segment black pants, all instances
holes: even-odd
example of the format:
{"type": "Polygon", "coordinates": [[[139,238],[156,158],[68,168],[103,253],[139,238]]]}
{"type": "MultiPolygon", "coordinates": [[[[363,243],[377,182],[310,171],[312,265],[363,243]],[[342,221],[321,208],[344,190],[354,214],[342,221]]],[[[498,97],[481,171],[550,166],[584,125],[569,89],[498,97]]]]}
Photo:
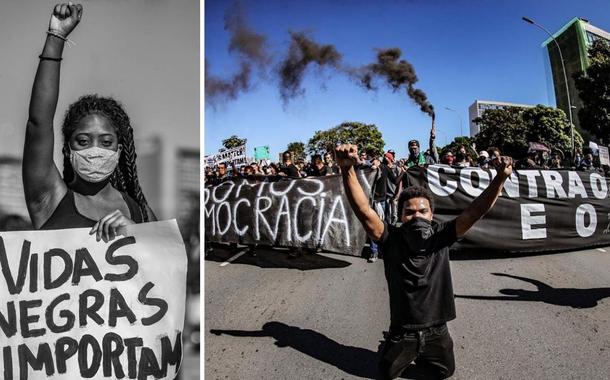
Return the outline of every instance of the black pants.
{"type": "Polygon", "coordinates": [[[421,330],[409,330],[402,332],[391,332],[386,340],[379,366],[380,379],[394,379],[398,377],[406,370],[405,374],[411,378],[426,379],[444,379],[449,377],[454,373],[455,367],[453,348],[453,341],[450,335],[446,323],[421,330]],[[415,360],[415,366],[408,366],[415,360]]]}

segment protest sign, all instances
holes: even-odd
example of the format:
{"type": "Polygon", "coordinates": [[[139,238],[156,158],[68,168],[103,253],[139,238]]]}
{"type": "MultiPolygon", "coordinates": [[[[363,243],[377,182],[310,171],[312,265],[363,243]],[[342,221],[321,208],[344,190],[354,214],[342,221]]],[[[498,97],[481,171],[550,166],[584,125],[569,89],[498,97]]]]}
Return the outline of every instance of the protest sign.
{"type": "MultiPolygon", "coordinates": [[[[264,244],[282,247],[296,247],[319,248],[327,251],[359,256],[366,241],[366,233],[353,212],[345,195],[341,175],[320,177],[310,177],[303,179],[284,179],[270,182],[266,180],[240,179],[228,180],[218,185],[204,189],[205,219],[205,237],[207,242],[236,242],[244,244],[264,244]]],[[[377,171],[367,171],[357,170],[358,178],[367,196],[370,192],[372,183],[377,171]]]]}
{"type": "MultiPolygon", "coordinates": [[[[459,249],[474,248],[507,252],[541,252],[562,251],[610,244],[610,208],[607,178],[603,174],[593,171],[580,172],[565,170],[517,170],[507,179],[500,197],[490,212],[474,225],[461,242],[453,246],[459,249]]],[[[433,195],[435,204],[434,219],[440,221],[447,221],[456,217],[485,189],[496,174],[496,170],[486,170],[474,167],[460,168],[443,165],[434,165],[424,169],[411,169],[407,172],[409,184],[428,187],[433,195]]]]}
{"type": "Polygon", "coordinates": [[[84,378],[107,379],[127,378],[132,379],[172,379],[176,376],[182,357],[181,335],[183,327],[186,291],[186,253],[176,220],[127,226],[125,234],[107,243],[96,241],[87,228],[47,231],[0,232],[0,379],[71,379],[84,378]]]}
{"type": "Polygon", "coordinates": [[[249,160],[246,156],[246,146],[242,145],[231,149],[227,149],[215,154],[210,156],[206,156],[206,162],[208,163],[213,162],[213,165],[218,165],[219,163],[223,163],[232,164],[238,166],[244,165],[249,163],[249,160]]]}
{"type": "Polygon", "coordinates": [[[270,156],[269,146],[261,146],[259,147],[255,147],[254,152],[254,159],[257,161],[264,160],[268,160],[270,156]]]}

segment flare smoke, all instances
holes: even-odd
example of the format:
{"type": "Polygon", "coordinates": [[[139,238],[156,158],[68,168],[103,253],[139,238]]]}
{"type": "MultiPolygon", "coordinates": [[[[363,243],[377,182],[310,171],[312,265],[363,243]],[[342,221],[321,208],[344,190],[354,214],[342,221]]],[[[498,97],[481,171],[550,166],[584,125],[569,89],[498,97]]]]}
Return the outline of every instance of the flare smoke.
{"type": "Polygon", "coordinates": [[[280,95],[285,103],[299,94],[303,94],[304,90],[301,88],[301,84],[305,70],[310,64],[314,63],[321,67],[328,65],[335,68],[339,68],[339,64],[341,60],[341,56],[333,45],[320,45],[307,37],[305,33],[291,33],[292,40],[287,58],[281,63],[279,71],[280,77],[280,95]]]}

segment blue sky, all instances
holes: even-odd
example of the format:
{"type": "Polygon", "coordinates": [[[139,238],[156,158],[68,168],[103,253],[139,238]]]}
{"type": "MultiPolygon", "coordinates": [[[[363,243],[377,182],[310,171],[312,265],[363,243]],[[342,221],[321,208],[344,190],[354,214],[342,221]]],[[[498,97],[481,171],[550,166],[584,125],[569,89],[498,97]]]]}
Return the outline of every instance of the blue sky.
{"type": "MultiPolygon", "coordinates": [[[[460,134],[460,115],[463,121],[463,134],[468,135],[468,106],[477,99],[532,104],[554,105],[545,67],[546,55],[540,44],[547,38],[543,31],[521,20],[521,16],[528,16],[554,33],[575,16],[586,18],[595,26],[610,31],[610,5],[607,1],[416,1],[353,1],[349,0],[329,1],[243,1],[241,5],[249,28],[264,36],[275,66],[287,55],[290,42],[289,31],[305,32],[317,43],[334,45],[347,65],[358,66],[375,62],[376,48],[401,48],[403,57],[413,65],[419,79],[415,86],[424,91],[435,108],[437,116],[437,142],[442,145],[460,134]],[[452,108],[459,113],[448,111],[444,107],[452,108]]],[[[394,92],[382,83],[375,92],[365,90],[332,69],[319,70],[309,66],[303,78],[304,94],[284,104],[280,96],[277,76],[271,71],[265,76],[255,76],[252,81],[253,88],[213,107],[205,104],[204,153],[212,154],[222,147],[221,141],[234,134],[248,139],[248,153],[252,154],[255,146],[269,145],[273,159],[292,141],[307,142],[316,131],[331,128],[345,121],[358,121],[377,125],[383,134],[387,149],[395,149],[400,157],[407,155],[407,141],[416,137],[426,146],[431,120],[402,92],[394,92]]],[[[224,27],[224,16],[232,1],[216,1],[205,3],[205,57],[210,65],[210,74],[226,79],[238,71],[239,60],[228,49],[230,35],[224,27]]]]}

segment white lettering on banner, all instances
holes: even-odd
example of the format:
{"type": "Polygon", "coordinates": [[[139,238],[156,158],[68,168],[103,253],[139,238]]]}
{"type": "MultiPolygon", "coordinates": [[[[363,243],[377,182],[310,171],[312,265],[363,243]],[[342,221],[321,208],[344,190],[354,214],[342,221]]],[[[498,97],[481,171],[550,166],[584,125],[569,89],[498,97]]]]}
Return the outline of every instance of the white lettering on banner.
{"type": "Polygon", "coordinates": [[[607,183],[605,177],[604,177],[597,173],[592,173],[590,176],[590,181],[592,190],[595,197],[599,199],[603,199],[607,197],[608,190],[607,183]]]}
{"type": "Polygon", "coordinates": [[[538,196],[538,192],[536,178],[538,176],[540,176],[540,171],[536,170],[520,170],[518,175],[523,175],[527,178],[528,184],[528,190],[529,188],[528,197],[531,198],[537,198],[538,196]]]}
{"type": "Polygon", "coordinates": [[[349,227],[345,210],[341,197],[342,196],[337,196],[334,202],[328,219],[322,236],[319,242],[322,244],[327,233],[331,223],[339,223],[343,225],[345,232],[345,243],[348,248],[350,246],[349,231],[349,227]],[[338,218],[335,217],[335,212],[338,207],[340,208],[340,217],[338,218]]]}
{"type": "Polygon", "coordinates": [[[555,198],[555,193],[559,199],[568,198],[562,186],[563,180],[561,175],[556,171],[545,170],[541,172],[546,186],[547,198],[552,199],[550,198],[555,198]]]}
{"type": "Polygon", "coordinates": [[[213,234],[216,234],[216,219],[215,208],[215,204],[213,204],[209,207],[205,207],[204,215],[205,219],[203,220],[205,220],[211,219],[212,227],[211,225],[210,232],[211,230],[213,234]]]}
{"type": "Polygon", "coordinates": [[[577,232],[580,237],[588,237],[594,234],[596,229],[597,223],[597,215],[594,207],[590,204],[586,204],[586,203],[579,206],[576,211],[575,219],[575,223],[577,232]],[[588,215],[589,219],[589,225],[585,227],[585,215],[588,215]]]}
{"type": "MultiPolygon", "coordinates": [[[[507,196],[511,198],[518,198],[520,193],[519,190],[519,179],[517,175],[513,172],[505,181],[504,186],[504,190],[507,196]]],[[[493,181],[498,172],[494,169],[490,169],[491,177],[493,181]]]]}
{"type": "MultiPolygon", "coordinates": [[[[318,215],[316,234],[318,238],[318,243],[321,244],[320,233],[321,235],[321,229],[323,217],[323,213],[321,211],[318,215]]],[[[325,206],[325,201],[326,193],[322,193],[320,194],[321,200],[321,205],[320,209],[323,210],[325,206]]]]}
{"type": "Polygon", "coordinates": [[[282,196],[286,194],[291,190],[295,183],[295,182],[296,181],[293,180],[289,181],[284,181],[272,182],[269,186],[269,191],[272,195],[277,196],[282,196]],[[281,184],[284,185],[288,184],[284,190],[280,192],[276,191],[275,188],[277,184],[281,184]]]}
{"type": "Polygon", "coordinates": [[[521,204],[521,217],[522,239],[526,240],[535,239],[542,239],[547,237],[546,228],[532,228],[533,225],[546,225],[546,215],[530,215],[533,213],[543,213],[545,210],[544,204],[538,204],[534,203],[532,204],[521,204]]]}
{"type": "Polygon", "coordinates": [[[287,231],[287,236],[289,240],[292,234],[291,233],[291,225],[290,212],[288,198],[285,194],[281,197],[281,201],[278,214],[277,213],[276,219],[275,228],[272,235],[274,241],[277,237],[278,230],[280,223],[283,215],[285,218],[285,222],[284,226],[286,227],[287,231]]]}
{"type": "Polygon", "coordinates": [[[568,194],[568,198],[575,198],[579,194],[583,199],[588,197],[588,195],[581,179],[577,172],[569,171],[568,174],[568,187],[569,189],[568,194]]]}
{"type": "MultiPolygon", "coordinates": [[[[240,196],[242,187],[247,186],[251,188],[253,187],[260,186],[262,187],[261,183],[255,182],[251,182],[247,180],[243,180],[239,185],[237,189],[237,191],[235,197],[239,197],[240,196]]],[[[205,201],[204,204],[206,203],[205,201]]]]}
{"type": "Polygon", "coordinates": [[[236,184],[232,181],[226,181],[213,188],[212,193],[212,199],[217,203],[224,202],[228,197],[236,184]],[[216,194],[219,189],[221,189],[226,186],[230,186],[231,187],[227,190],[222,199],[219,199],[216,194]]]}
{"type": "Polygon", "coordinates": [[[216,211],[216,217],[218,230],[218,234],[221,235],[225,234],[227,232],[231,225],[231,214],[230,207],[228,202],[223,202],[218,205],[218,207],[216,211]],[[220,221],[220,213],[223,208],[224,205],[226,212],[227,219],[226,217],[226,223],[223,230],[222,228],[221,230],[220,221]]]}
{"type": "Polygon", "coordinates": [[[247,199],[240,199],[235,202],[233,209],[233,218],[234,228],[236,232],[239,236],[243,236],[247,231],[250,228],[247,224],[244,228],[240,229],[237,223],[237,216],[238,214],[237,209],[241,203],[247,203],[247,207],[251,207],[251,202],[247,199]]]}
{"type": "Polygon", "coordinates": [[[263,213],[271,208],[272,204],[271,198],[266,196],[257,197],[255,205],[255,229],[256,239],[260,241],[260,221],[262,220],[269,232],[273,235],[273,232],[263,213]],[[261,209],[260,204],[263,200],[267,202],[267,206],[263,209],[261,209]]]}
{"type": "Polygon", "coordinates": [[[460,182],[465,192],[472,196],[476,197],[479,195],[489,186],[490,180],[489,174],[485,171],[481,169],[475,168],[465,168],[460,171],[460,182]],[[475,172],[479,180],[479,185],[475,188],[472,183],[472,174],[475,172]]]}
{"type": "Polygon", "coordinates": [[[302,236],[299,233],[297,220],[298,222],[299,209],[302,202],[307,200],[312,203],[312,208],[315,208],[316,204],[315,198],[311,196],[307,196],[302,198],[297,201],[293,215],[294,221],[293,219],[294,229],[294,235],[297,241],[302,242],[308,240],[311,236],[313,232],[309,230],[306,235],[302,236]]]}
{"type": "Polygon", "coordinates": [[[317,179],[310,178],[306,178],[302,181],[306,181],[308,183],[314,183],[318,185],[318,189],[314,192],[313,193],[307,192],[300,187],[297,188],[297,191],[302,195],[315,196],[319,194],[323,191],[324,187],[324,186],[323,182],[317,179]]]}
{"type": "Polygon", "coordinates": [[[427,177],[430,190],[436,195],[440,196],[445,197],[452,195],[457,189],[458,184],[457,181],[449,180],[445,186],[441,185],[440,178],[440,171],[451,174],[456,173],[456,170],[448,166],[444,165],[432,165],[427,168],[427,177]]]}

